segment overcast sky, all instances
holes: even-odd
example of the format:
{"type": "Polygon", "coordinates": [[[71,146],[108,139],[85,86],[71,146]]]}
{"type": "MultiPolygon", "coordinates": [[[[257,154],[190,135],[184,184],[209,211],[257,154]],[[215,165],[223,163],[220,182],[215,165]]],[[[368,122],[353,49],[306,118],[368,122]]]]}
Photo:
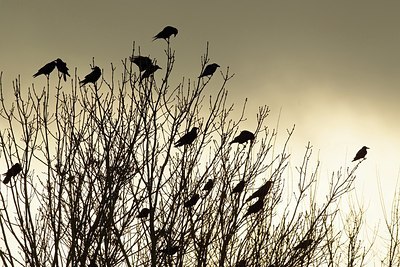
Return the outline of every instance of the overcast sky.
{"type": "Polygon", "coordinates": [[[0,0],[0,68],[5,86],[10,86],[13,79],[20,73],[24,85],[44,86],[44,78],[31,78],[37,69],[49,61],[59,57],[66,61],[70,69],[78,68],[78,76],[82,77],[90,71],[89,66],[94,56],[97,64],[107,71],[111,62],[120,67],[120,61],[130,55],[133,41],[140,47],[143,54],[161,58],[159,63],[163,64],[162,54],[166,44],[161,40],[152,42],[152,37],[168,24],[179,28],[179,34],[171,41],[176,53],[176,66],[174,74],[179,81],[181,77],[191,78],[198,77],[200,70],[200,58],[205,51],[207,40],[210,45],[210,58],[225,70],[228,66],[236,75],[228,86],[232,102],[241,103],[246,96],[249,100],[248,117],[253,117],[257,106],[269,105],[272,110],[270,125],[274,127],[280,109],[282,109],[280,128],[283,137],[286,128],[296,123],[296,129],[290,150],[298,156],[302,156],[302,150],[310,140],[322,163],[321,175],[327,175],[341,166],[352,166],[351,161],[358,149],[365,145],[371,148],[366,160],[359,169],[356,192],[367,201],[365,206],[381,214],[377,184],[380,179],[385,197],[391,197],[395,189],[399,171],[400,131],[399,115],[400,83],[400,1],[341,0],[329,1],[268,1],[186,1],[75,1],[56,1],[52,0],[30,1],[0,0]]]}

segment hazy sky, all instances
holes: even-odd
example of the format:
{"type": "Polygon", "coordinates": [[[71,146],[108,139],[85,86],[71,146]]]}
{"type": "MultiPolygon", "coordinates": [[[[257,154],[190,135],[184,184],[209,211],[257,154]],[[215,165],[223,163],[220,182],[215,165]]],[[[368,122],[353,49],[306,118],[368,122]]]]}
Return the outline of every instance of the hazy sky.
{"type": "Polygon", "coordinates": [[[371,148],[365,162],[360,167],[356,190],[359,195],[366,199],[366,206],[381,214],[377,187],[378,177],[382,183],[384,195],[390,198],[395,190],[399,170],[400,132],[399,114],[400,84],[400,1],[341,0],[329,1],[318,0],[312,1],[224,1],[131,1],[56,1],[52,0],[30,1],[0,0],[0,69],[3,73],[3,81],[7,87],[17,75],[21,74],[23,84],[43,86],[45,79],[40,77],[33,79],[32,75],[44,64],[58,57],[66,61],[70,69],[78,68],[78,76],[82,77],[90,71],[89,65],[94,56],[97,64],[109,72],[111,61],[120,69],[120,60],[130,55],[133,41],[141,48],[142,53],[160,58],[158,63],[163,64],[163,50],[166,44],[161,40],[152,42],[152,37],[168,24],[179,28],[179,34],[171,42],[176,51],[176,67],[174,73],[178,79],[197,77],[200,71],[200,57],[204,53],[207,40],[210,44],[210,58],[225,70],[228,66],[236,75],[229,85],[231,100],[241,104],[245,96],[249,98],[248,116],[253,117],[258,105],[269,105],[272,110],[270,125],[274,127],[280,109],[282,108],[280,129],[283,137],[286,128],[296,123],[296,131],[290,148],[294,154],[300,157],[307,142],[311,141],[322,163],[321,175],[326,175],[341,166],[352,166],[351,161],[358,149],[365,145],[371,148]]]}

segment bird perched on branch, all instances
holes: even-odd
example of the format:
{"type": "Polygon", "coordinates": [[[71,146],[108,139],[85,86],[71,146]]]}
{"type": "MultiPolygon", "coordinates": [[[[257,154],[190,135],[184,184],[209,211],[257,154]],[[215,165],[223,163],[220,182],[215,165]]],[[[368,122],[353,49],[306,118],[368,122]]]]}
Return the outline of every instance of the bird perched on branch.
{"type": "Polygon", "coordinates": [[[56,65],[56,63],[55,61],[51,61],[38,70],[37,73],[34,74],[33,77],[36,77],[43,74],[47,77],[49,77],[50,74],[54,69],[56,65]]]}
{"type": "Polygon", "coordinates": [[[272,185],[272,183],[271,181],[267,181],[267,182],[252,194],[246,201],[247,202],[257,197],[260,198],[264,198],[268,193],[272,185]]]}
{"type": "Polygon", "coordinates": [[[255,138],[254,134],[252,132],[245,130],[244,130],[230,142],[230,144],[237,143],[241,144],[246,143],[249,141],[253,141],[255,138]]]}
{"type": "Polygon", "coordinates": [[[101,77],[101,69],[98,67],[96,66],[92,68],[92,72],[85,76],[85,78],[81,81],[80,82],[81,86],[88,84],[86,83],[91,83],[95,84],[97,80],[101,77]]]}
{"type": "Polygon", "coordinates": [[[93,258],[91,261],[90,259],[90,262],[88,266],[89,267],[98,267],[98,266],[93,258]]]}
{"type": "Polygon", "coordinates": [[[178,33],[178,30],[174,27],[170,26],[166,26],[163,30],[153,37],[153,41],[157,39],[162,39],[169,40],[169,39],[173,34],[175,38],[178,33]]]}
{"type": "Polygon", "coordinates": [[[189,145],[193,143],[193,141],[197,138],[198,134],[198,132],[197,134],[198,129],[197,127],[193,127],[190,131],[181,137],[174,145],[175,147],[179,147],[185,145],[189,145]]]}
{"type": "Polygon", "coordinates": [[[154,66],[154,65],[152,61],[149,57],[141,56],[133,56],[135,57],[130,57],[131,62],[132,62],[138,66],[139,67],[139,71],[142,72],[154,66]]]}
{"type": "Polygon", "coordinates": [[[208,180],[204,186],[203,189],[204,191],[208,191],[211,190],[214,185],[214,180],[212,179],[208,179],[208,180]]]}
{"type": "Polygon", "coordinates": [[[180,246],[176,245],[172,246],[167,246],[166,248],[162,249],[160,249],[160,252],[162,252],[168,255],[173,255],[179,251],[180,250],[180,246]]]}
{"type": "Polygon", "coordinates": [[[232,194],[236,193],[240,193],[244,190],[245,182],[244,180],[241,180],[233,189],[231,193],[232,194]]]}
{"type": "Polygon", "coordinates": [[[3,181],[4,184],[6,184],[10,182],[12,177],[14,177],[19,174],[22,170],[22,166],[18,163],[16,163],[4,174],[2,174],[6,176],[5,177],[3,181]]]}
{"type": "Polygon", "coordinates": [[[357,153],[353,160],[354,161],[364,158],[365,158],[365,157],[367,153],[367,149],[369,149],[368,147],[364,146],[357,152],[357,153]]]}
{"type": "Polygon", "coordinates": [[[193,194],[191,198],[184,203],[184,207],[190,208],[191,207],[195,205],[200,198],[199,194],[195,193],[196,194],[193,194]]]}
{"type": "Polygon", "coordinates": [[[159,66],[157,65],[153,65],[149,67],[142,73],[140,81],[141,80],[142,80],[149,77],[159,69],[163,69],[159,66]]]}
{"type": "Polygon", "coordinates": [[[214,63],[207,65],[204,70],[202,74],[197,78],[199,78],[212,75],[214,74],[218,67],[221,67],[218,64],[214,63]]]}
{"type": "Polygon", "coordinates": [[[137,216],[137,218],[147,218],[148,214],[149,216],[150,210],[149,208],[143,208],[139,213],[137,216]]]}
{"type": "Polygon", "coordinates": [[[247,213],[243,216],[245,217],[252,214],[259,212],[263,207],[264,204],[263,199],[264,198],[259,198],[255,203],[250,206],[249,207],[247,213]]]}
{"type": "Polygon", "coordinates": [[[243,260],[238,261],[235,266],[236,267],[246,267],[246,260],[241,259],[243,260]]]}
{"type": "Polygon", "coordinates": [[[307,239],[303,241],[302,241],[296,246],[293,248],[296,250],[301,249],[305,249],[310,246],[313,242],[313,240],[311,239],[307,239]]]}
{"type": "Polygon", "coordinates": [[[69,75],[68,70],[69,70],[65,62],[63,61],[59,58],[57,58],[55,62],[56,62],[56,66],[60,74],[61,73],[63,76],[65,82],[66,80],[66,76],[70,76],[70,73],[69,75]]]}

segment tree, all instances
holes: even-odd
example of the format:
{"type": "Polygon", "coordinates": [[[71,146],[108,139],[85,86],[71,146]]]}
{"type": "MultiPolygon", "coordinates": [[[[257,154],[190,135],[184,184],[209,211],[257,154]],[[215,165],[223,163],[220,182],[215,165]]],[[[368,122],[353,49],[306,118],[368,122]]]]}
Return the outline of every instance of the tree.
{"type": "MultiPolygon", "coordinates": [[[[352,189],[355,171],[361,162],[344,174],[340,171],[330,179],[331,186],[324,202],[318,205],[312,188],[317,182],[318,163],[314,170],[309,170],[312,147],[308,145],[297,174],[298,185],[293,194],[294,200],[284,195],[290,157],[286,147],[295,129],[288,129],[283,148],[274,147],[278,132],[265,125],[270,111],[267,106],[260,106],[253,131],[255,138],[246,144],[229,144],[242,130],[246,115],[246,99],[238,118],[234,119],[235,104],[229,105],[227,85],[233,76],[228,68],[208,79],[195,78],[176,83],[172,76],[175,59],[175,52],[166,41],[166,67],[143,79],[139,69],[128,59],[122,60],[122,78],[116,82],[116,68],[111,64],[110,80],[99,77],[96,83],[79,86],[76,72],[69,86],[60,76],[54,81],[48,75],[43,91],[33,87],[23,90],[19,77],[13,84],[14,100],[6,99],[0,75],[1,110],[2,126],[0,137],[0,152],[8,168],[19,161],[23,171],[0,190],[1,248],[0,258],[5,266],[142,266],[287,266],[318,266],[327,261],[324,255],[330,250],[337,231],[332,223],[338,211],[334,203],[352,189]],[[245,202],[251,194],[267,181],[271,181],[271,189],[259,199],[263,204],[261,210],[245,216],[249,208],[257,200],[245,202]],[[173,145],[194,127],[198,128],[195,139],[179,147],[173,145]],[[232,190],[240,181],[244,181],[244,191],[232,194],[232,190]],[[197,194],[199,199],[188,208],[184,203],[197,194]],[[213,179],[213,187],[208,191],[202,190],[209,179],[213,179]],[[208,86],[219,87],[215,94],[207,95],[208,86]]],[[[207,45],[206,53],[201,60],[201,71],[210,62],[207,45]]],[[[137,58],[135,45],[130,58],[137,58]]]]}

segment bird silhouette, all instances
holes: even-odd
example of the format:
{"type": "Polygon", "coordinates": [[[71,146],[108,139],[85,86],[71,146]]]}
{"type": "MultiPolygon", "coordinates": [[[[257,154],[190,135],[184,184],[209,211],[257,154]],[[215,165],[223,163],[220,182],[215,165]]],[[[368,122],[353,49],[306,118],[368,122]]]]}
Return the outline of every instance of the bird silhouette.
{"type": "Polygon", "coordinates": [[[139,67],[139,71],[142,72],[151,68],[154,66],[152,61],[149,57],[141,56],[133,56],[135,57],[131,57],[130,60],[139,67]]]}
{"type": "Polygon", "coordinates": [[[246,201],[247,202],[257,197],[260,198],[264,198],[268,193],[272,185],[272,183],[271,181],[267,181],[267,182],[252,194],[246,201]]]}
{"type": "Polygon", "coordinates": [[[142,77],[141,75],[141,80],[142,80],[149,77],[156,71],[159,69],[163,69],[159,66],[157,65],[153,65],[151,66],[143,72],[142,77]]]}
{"type": "Polygon", "coordinates": [[[243,259],[239,261],[235,264],[235,267],[246,267],[246,260],[243,260],[243,259]]]}
{"type": "Polygon", "coordinates": [[[171,256],[178,252],[180,250],[180,246],[176,245],[172,246],[168,246],[163,249],[160,249],[160,252],[162,252],[168,255],[172,255],[171,256]]]}
{"type": "Polygon", "coordinates": [[[168,39],[172,36],[170,35],[174,35],[174,37],[178,34],[178,30],[174,27],[170,26],[166,26],[163,30],[153,37],[153,41],[157,39],[161,39],[170,40],[168,39]]]}
{"type": "Polygon", "coordinates": [[[212,179],[208,179],[207,183],[204,185],[203,189],[204,191],[208,191],[212,189],[214,185],[214,180],[212,179]]]}
{"type": "Polygon", "coordinates": [[[56,65],[56,62],[54,61],[52,61],[48,63],[38,70],[37,73],[34,74],[33,77],[36,77],[42,74],[43,74],[48,77],[49,77],[50,74],[54,69],[56,65]]]}
{"type": "Polygon", "coordinates": [[[364,158],[365,158],[365,157],[367,153],[367,149],[369,149],[368,147],[364,146],[357,152],[357,153],[353,160],[354,161],[364,158]]]}
{"type": "Polygon", "coordinates": [[[195,193],[194,193],[191,198],[184,203],[184,207],[190,208],[191,207],[195,205],[199,199],[200,198],[199,194],[195,193]]]}
{"type": "Polygon", "coordinates": [[[193,141],[197,138],[198,134],[198,132],[197,134],[198,129],[197,127],[193,127],[190,131],[181,137],[174,145],[175,147],[179,147],[185,145],[189,145],[193,143],[193,141]]]}
{"type": "Polygon", "coordinates": [[[90,262],[88,266],[89,267],[98,267],[98,266],[93,258],[91,261],[90,259],[90,262]]]}
{"type": "Polygon", "coordinates": [[[79,86],[83,86],[87,84],[87,83],[91,83],[95,84],[95,83],[101,76],[101,69],[98,67],[96,66],[92,68],[92,72],[85,76],[85,78],[81,81],[80,82],[81,85],[79,86]]]}
{"type": "Polygon", "coordinates": [[[66,81],[66,76],[70,76],[70,73],[69,75],[68,70],[69,70],[65,62],[63,61],[59,58],[57,58],[55,62],[56,62],[56,66],[59,72],[63,75],[64,81],[66,81]]]}
{"type": "Polygon", "coordinates": [[[307,239],[303,241],[302,241],[296,246],[293,248],[296,250],[301,249],[305,249],[310,246],[313,242],[313,240],[311,239],[307,239]]]}
{"type": "Polygon", "coordinates": [[[244,190],[245,182],[244,180],[241,180],[232,190],[231,194],[237,193],[241,193],[244,190]]]}
{"type": "Polygon", "coordinates": [[[245,217],[252,214],[259,212],[263,207],[264,204],[263,199],[264,198],[259,198],[255,203],[250,206],[249,207],[247,213],[243,216],[245,217]]]}
{"type": "Polygon", "coordinates": [[[245,130],[244,130],[230,142],[230,144],[237,143],[241,144],[246,143],[249,141],[253,141],[255,138],[254,134],[252,132],[245,130]]]}
{"type": "Polygon", "coordinates": [[[3,181],[4,184],[6,184],[10,182],[12,177],[14,177],[19,174],[22,170],[22,166],[18,163],[16,163],[4,174],[2,174],[6,176],[5,177],[3,181]]]}
{"type": "Polygon", "coordinates": [[[148,214],[149,216],[150,210],[149,208],[143,208],[139,213],[137,216],[137,218],[147,218],[148,214]]]}
{"type": "Polygon", "coordinates": [[[214,63],[212,64],[210,64],[206,66],[203,72],[198,78],[204,77],[207,76],[213,75],[218,67],[221,67],[218,64],[214,63]]]}

